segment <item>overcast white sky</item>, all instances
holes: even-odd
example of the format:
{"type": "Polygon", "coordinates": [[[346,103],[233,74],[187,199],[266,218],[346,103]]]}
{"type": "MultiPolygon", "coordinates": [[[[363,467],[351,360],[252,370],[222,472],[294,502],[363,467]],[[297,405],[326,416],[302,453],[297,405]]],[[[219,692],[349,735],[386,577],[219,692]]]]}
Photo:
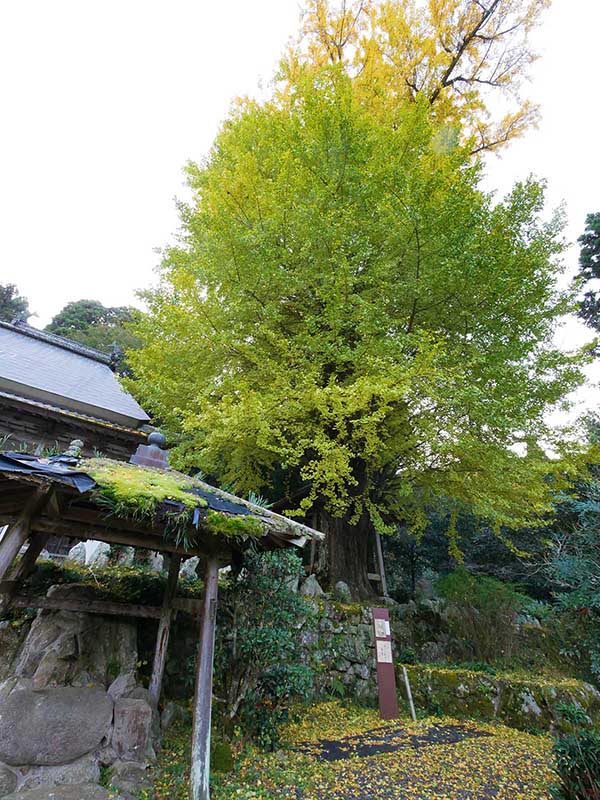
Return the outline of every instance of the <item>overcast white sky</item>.
{"type": "MultiPolygon", "coordinates": [[[[184,195],[182,168],[187,159],[202,160],[234,96],[254,93],[260,81],[268,82],[287,39],[297,31],[299,8],[298,0],[221,0],[214,4],[201,0],[0,0],[0,283],[15,282],[38,316],[29,321],[42,327],[67,301],[90,297],[112,306],[135,302],[135,290],[150,285],[158,258],[153,249],[167,243],[178,225],[173,197],[184,195]]],[[[534,67],[528,95],[542,104],[543,124],[489,163],[487,185],[505,192],[515,180],[532,172],[548,180],[550,205],[566,202],[569,224],[567,235],[572,242],[582,232],[586,213],[600,210],[600,185],[598,79],[598,38],[600,10],[599,0],[555,0],[534,40],[542,56],[534,67]]],[[[566,346],[586,335],[585,329],[572,322],[561,337],[566,346]]],[[[566,261],[571,271],[576,269],[577,249],[573,247],[566,261]]]]}

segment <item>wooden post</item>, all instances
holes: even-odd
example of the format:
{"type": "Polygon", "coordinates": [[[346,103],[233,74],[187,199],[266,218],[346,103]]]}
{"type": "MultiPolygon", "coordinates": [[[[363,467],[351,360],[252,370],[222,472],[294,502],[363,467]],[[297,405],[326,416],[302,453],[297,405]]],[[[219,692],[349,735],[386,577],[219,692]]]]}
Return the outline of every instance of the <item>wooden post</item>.
{"type": "Polygon", "coordinates": [[[41,552],[49,537],[49,534],[35,534],[30,537],[30,542],[27,550],[19,563],[10,576],[11,588],[0,597],[0,613],[6,610],[10,605],[10,601],[16,590],[20,581],[29,576],[33,570],[36,562],[41,552]]]}
{"type": "Polygon", "coordinates": [[[201,614],[201,624],[194,699],[190,791],[191,800],[209,800],[211,717],[213,677],[214,644],[218,591],[218,560],[213,556],[209,556],[206,569],[203,600],[201,614]]]}
{"type": "Polygon", "coordinates": [[[158,704],[161,692],[162,681],[166,659],[172,615],[172,603],[176,592],[181,560],[180,556],[174,555],[170,561],[168,576],[158,628],[151,680],[149,686],[149,690],[154,700],[158,704]]]}
{"type": "Polygon", "coordinates": [[[412,719],[416,723],[417,719],[413,699],[409,679],[406,666],[402,666],[403,675],[407,697],[412,719]]]}
{"type": "Polygon", "coordinates": [[[28,500],[16,522],[6,532],[0,543],[0,582],[4,579],[19,551],[29,536],[32,518],[40,509],[48,494],[48,487],[39,487],[28,500]]]}
{"type": "Polygon", "coordinates": [[[387,583],[386,579],[383,555],[380,534],[375,530],[375,537],[376,553],[379,572],[381,582],[382,594],[384,597],[388,597],[387,583]]]}

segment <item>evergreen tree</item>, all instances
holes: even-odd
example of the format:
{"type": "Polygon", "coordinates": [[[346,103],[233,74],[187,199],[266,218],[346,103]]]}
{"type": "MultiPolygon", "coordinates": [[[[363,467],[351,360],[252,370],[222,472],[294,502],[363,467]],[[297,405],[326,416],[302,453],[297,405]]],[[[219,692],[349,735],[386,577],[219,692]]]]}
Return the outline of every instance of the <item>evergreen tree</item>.
{"type": "MultiPolygon", "coordinates": [[[[592,281],[600,280],[600,212],[587,215],[586,222],[586,228],[584,234],[577,239],[581,247],[580,251],[578,276],[587,286],[592,281]]],[[[593,286],[587,289],[579,306],[578,314],[586,324],[600,332],[600,288],[593,286]]]]}
{"type": "Polygon", "coordinates": [[[20,319],[22,321],[26,321],[31,314],[29,308],[27,299],[19,294],[17,287],[13,284],[0,285],[0,319],[7,322],[11,322],[16,319],[20,319]]]}

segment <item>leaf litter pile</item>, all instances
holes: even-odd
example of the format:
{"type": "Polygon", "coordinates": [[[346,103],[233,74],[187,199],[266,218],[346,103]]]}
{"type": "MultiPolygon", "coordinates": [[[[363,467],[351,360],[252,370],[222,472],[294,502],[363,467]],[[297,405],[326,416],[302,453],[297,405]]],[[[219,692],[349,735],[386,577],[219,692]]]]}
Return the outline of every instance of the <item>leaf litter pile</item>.
{"type": "MultiPolygon", "coordinates": [[[[281,751],[265,753],[242,743],[234,744],[235,768],[233,772],[213,775],[212,800],[549,800],[548,785],[551,779],[551,737],[528,734],[499,725],[442,718],[431,718],[413,723],[404,719],[395,724],[383,722],[375,711],[335,702],[329,702],[303,709],[299,721],[285,726],[281,751]]],[[[156,800],[187,800],[187,776],[189,756],[189,728],[180,728],[166,741],[155,776],[156,800]]]]}

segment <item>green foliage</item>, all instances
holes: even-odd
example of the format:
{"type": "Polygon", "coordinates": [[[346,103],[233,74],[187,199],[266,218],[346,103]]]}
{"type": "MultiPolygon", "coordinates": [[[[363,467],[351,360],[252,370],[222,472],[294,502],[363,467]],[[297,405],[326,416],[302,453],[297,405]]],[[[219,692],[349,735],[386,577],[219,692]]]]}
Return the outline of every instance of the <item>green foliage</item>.
{"type": "Polygon", "coordinates": [[[251,490],[294,497],[295,512],[306,515],[312,507],[351,522],[366,514],[372,526],[389,533],[399,521],[418,534],[425,525],[425,510],[445,498],[452,512],[467,506],[475,516],[489,520],[491,530],[537,524],[550,507],[552,492],[570,470],[570,461],[549,461],[538,447],[517,456],[513,444],[544,439],[564,451],[543,419],[581,381],[582,354],[565,354],[551,343],[556,322],[573,304],[571,293],[559,291],[562,219],[543,220],[544,186],[528,179],[498,203],[479,189],[481,171],[466,149],[449,140],[443,146],[426,102],[397,103],[384,122],[357,102],[350,77],[332,66],[308,71],[299,69],[288,89],[263,104],[242,102],[223,126],[205,163],[187,167],[193,202],[181,208],[183,231],[177,246],[165,250],[159,287],[145,294],[150,313],[135,327],[145,346],[130,355],[138,381],[132,387],[181,443],[174,454],[185,467],[196,466],[242,493],[251,490]]]}
{"type": "Polygon", "coordinates": [[[26,321],[31,314],[29,310],[28,301],[25,297],[19,295],[17,287],[13,284],[0,284],[0,320],[7,322],[11,322],[16,318],[26,321]]]}
{"type": "Polygon", "coordinates": [[[134,348],[140,346],[140,341],[129,325],[141,317],[141,312],[133,307],[106,307],[96,300],[80,300],[70,302],[58,313],[46,327],[47,331],[79,342],[83,344],[107,353],[111,352],[115,344],[123,350],[134,348]]]}
{"type": "Polygon", "coordinates": [[[225,773],[231,772],[234,767],[234,761],[231,747],[227,742],[219,740],[213,737],[211,744],[211,754],[210,759],[211,769],[216,772],[225,773]]]}
{"type": "Polygon", "coordinates": [[[552,788],[552,797],[556,800],[598,800],[600,796],[600,734],[597,730],[583,729],[576,733],[568,736],[559,737],[555,740],[554,749],[555,769],[560,783],[552,788]]]}
{"type": "MultiPolygon", "coordinates": [[[[31,594],[42,595],[54,584],[75,583],[87,585],[95,589],[101,598],[128,603],[143,603],[160,606],[164,596],[166,578],[139,564],[110,564],[104,567],[91,568],[68,560],[59,566],[56,562],[39,560],[35,572],[27,579],[26,585],[31,594]]],[[[200,597],[202,586],[200,582],[180,581],[179,593],[183,596],[200,597]]]]}
{"type": "Polygon", "coordinates": [[[260,521],[250,516],[243,516],[227,517],[215,511],[208,510],[207,515],[206,526],[208,530],[215,535],[222,536],[228,538],[237,539],[260,538],[264,533],[262,525],[260,521]]]}
{"type": "Polygon", "coordinates": [[[437,592],[449,603],[448,614],[450,629],[463,651],[461,655],[465,658],[490,663],[510,658],[516,645],[516,622],[518,611],[522,608],[523,598],[513,587],[489,577],[472,575],[465,568],[460,568],[437,581],[437,592]]]}
{"type": "Polygon", "coordinates": [[[551,559],[547,569],[548,577],[558,589],[557,596],[559,607],[579,619],[584,629],[578,645],[588,654],[591,671],[596,677],[600,677],[600,583],[598,579],[600,558],[600,483],[596,467],[594,480],[579,484],[576,497],[563,498],[562,521],[572,520],[570,525],[556,528],[551,544],[551,559]]]}
{"type": "Polygon", "coordinates": [[[587,215],[585,233],[577,239],[581,247],[580,252],[578,277],[583,285],[587,290],[579,304],[578,314],[588,325],[600,333],[600,291],[591,282],[600,279],[600,212],[587,215]]]}
{"type": "Polygon", "coordinates": [[[300,559],[290,551],[259,553],[251,551],[246,554],[244,570],[232,580],[221,606],[216,649],[216,675],[220,676],[223,684],[220,690],[226,701],[226,717],[242,725],[247,734],[255,738],[264,747],[275,748],[278,740],[277,727],[287,718],[290,699],[311,696],[312,674],[309,668],[300,663],[299,637],[301,624],[310,616],[310,610],[301,597],[290,589],[290,582],[300,575],[302,567],[300,559]]]}

